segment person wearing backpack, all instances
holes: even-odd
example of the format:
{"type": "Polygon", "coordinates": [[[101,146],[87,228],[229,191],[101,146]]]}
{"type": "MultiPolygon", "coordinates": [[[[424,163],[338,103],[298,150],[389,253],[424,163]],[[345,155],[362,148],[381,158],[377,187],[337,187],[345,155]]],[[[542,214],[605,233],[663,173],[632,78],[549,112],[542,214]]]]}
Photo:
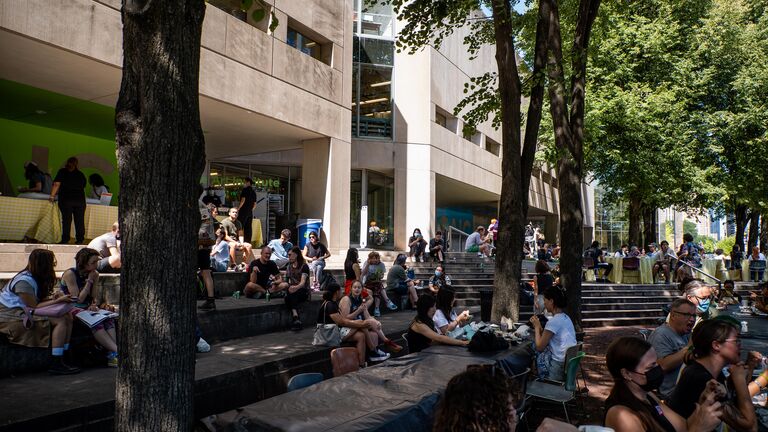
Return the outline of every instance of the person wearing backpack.
{"type": "Polygon", "coordinates": [[[28,182],[28,187],[19,187],[19,192],[24,193],[36,192],[37,193],[50,194],[51,188],[53,183],[50,175],[41,171],[38,166],[34,161],[27,161],[24,165],[25,172],[24,175],[28,182]]]}

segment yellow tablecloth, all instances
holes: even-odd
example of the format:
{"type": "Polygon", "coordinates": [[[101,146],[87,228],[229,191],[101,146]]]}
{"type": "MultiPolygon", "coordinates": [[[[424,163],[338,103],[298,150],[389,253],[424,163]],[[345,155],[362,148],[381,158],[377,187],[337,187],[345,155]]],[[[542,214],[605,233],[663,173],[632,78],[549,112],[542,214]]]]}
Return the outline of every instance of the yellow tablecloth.
{"type": "MultiPolygon", "coordinates": [[[[606,257],[605,261],[614,265],[611,272],[608,276],[608,281],[615,283],[628,283],[630,279],[629,275],[625,275],[622,266],[623,258],[615,257],[606,257]]],[[[652,267],[655,260],[651,258],[640,257],[639,280],[639,284],[649,284],[653,283],[652,271],[652,267]]]]}
{"type": "MultiPolygon", "coordinates": [[[[257,217],[252,220],[252,239],[246,239],[246,242],[250,243],[254,248],[259,247],[263,244],[263,237],[262,233],[261,222],[257,217]]],[[[217,215],[216,218],[219,222],[230,216],[222,215],[217,215]]]]}
{"type": "Polygon", "coordinates": [[[712,276],[713,276],[722,281],[727,280],[728,278],[728,274],[724,267],[724,263],[722,259],[702,259],[702,265],[701,270],[712,276]]]}
{"type": "MultiPolygon", "coordinates": [[[[23,241],[25,236],[43,243],[58,243],[61,239],[61,216],[57,205],[46,200],[31,199],[0,196],[0,241],[23,241]]],[[[87,205],[85,215],[85,239],[92,239],[111,230],[112,224],[117,221],[118,211],[117,207],[96,205],[87,205]]],[[[74,235],[74,225],[71,229],[71,235],[74,235]]]]}

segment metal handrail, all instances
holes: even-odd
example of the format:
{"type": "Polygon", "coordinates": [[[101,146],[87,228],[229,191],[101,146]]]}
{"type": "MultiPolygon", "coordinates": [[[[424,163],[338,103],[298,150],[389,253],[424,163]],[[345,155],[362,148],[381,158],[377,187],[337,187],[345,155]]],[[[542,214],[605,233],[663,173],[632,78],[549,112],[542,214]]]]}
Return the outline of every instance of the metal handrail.
{"type": "Polygon", "coordinates": [[[461,245],[467,240],[462,241],[462,239],[465,239],[469,237],[469,234],[464,232],[459,229],[452,226],[447,227],[447,233],[446,237],[448,241],[448,245],[447,250],[453,251],[452,245],[456,244],[460,245],[458,251],[462,251],[461,245]],[[459,242],[457,243],[454,242],[454,234],[459,242]]]}
{"type": "Polygon", "coordinates": [[[702,270],[698,268],[693,266],[687,262],[682,260],[678,260],[680,263],[689,267],[695,271],[711,279],[717,283],[719,288],[722,286],[722,281],[702,270]]]}

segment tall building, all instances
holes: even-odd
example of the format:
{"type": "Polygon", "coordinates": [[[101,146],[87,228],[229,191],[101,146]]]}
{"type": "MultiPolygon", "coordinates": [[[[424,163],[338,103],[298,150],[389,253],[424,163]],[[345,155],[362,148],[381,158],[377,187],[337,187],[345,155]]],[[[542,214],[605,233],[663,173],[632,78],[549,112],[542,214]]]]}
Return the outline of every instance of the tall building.
{"type": "MultiPolygon", "coordinates": [[[[461,117],[452,114],[470,77],[496,68],[492,47],[486,47],[471,61],[462,42],[466,29],[459,29],[437,49],[429,46],[412,55],[395,51],[394,40],[401,25],[390,8],[369,0],[268,0],[280,23],[272,33],[267,20],[256,22],[239,9],[240,0],[209,0],[203,26],[200,73],[200,111],[206,144],[207,168],[204,179],[226,203],[235,200],[244,175],[252,177],[266,200],[260,211],[264,240],[298,218],[322,218],[325,241],[335,253],[352,246],[403,250],[413,229],[418,227],[428,237],[451,226],[466,232],[496,216],[501,186],[501,136],[488,122],[465,134],[461,117]]],[[[17,186],[23,184],[23,162],[31,159],[54,173],[70,155],[79,155],[84,173],[100,172],[115,193],[120,193],[115,158],[113,108],[119,91],[122,61],[120,0],[62,0],[41,6],[25,0],[0,0],[0,75],[0,95],[5,103],[0,113],[1,188],[4,195],[13,195],[17,186]]],[[[531,180],[529,216],[551,240],[557,236],[558,193],[555,171],[537,168],[531,180]]],[[[590,188],[585,187],[585,240],[591,240],[593,199],[590,188]]]]}

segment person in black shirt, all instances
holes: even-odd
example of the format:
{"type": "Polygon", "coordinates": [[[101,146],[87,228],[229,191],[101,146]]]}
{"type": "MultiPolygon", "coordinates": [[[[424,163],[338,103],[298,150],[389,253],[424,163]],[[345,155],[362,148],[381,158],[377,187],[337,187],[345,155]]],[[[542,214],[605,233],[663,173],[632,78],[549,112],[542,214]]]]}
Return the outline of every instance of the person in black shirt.
{"type": "Polygon", "coordinates": [[[613,268],[613,264],[605,262],[604,254],[600,247],[599,241],[593,241],[589,249],[586,250],[584,256],[587,257],[592,258],[594,263],[594,267],[597,277],[599,269],[604,269],[603,278],[597,278],[597,281],[607,281],[609,275],[613,268]]]}
{"type": "Polygon", "coordinates": [[[270,247],[264,246],[261,250],[260,257],[252,261],[248,267],[249,281],[245,286],[243,291],[246,298],[261,298],[267,292],[274,294],[281,291],[280,286],[282,281],[279,270],[275,262],[270,259],[272,252],[270,247]]]}
{"type": "Polygon", "coordinates": [[[757,431],[757,423],[755,411],[748,389],[747,377],[751,377],[753,369],[762,357],[759,353],[750,353],[747,364],[741,363],[739,331],[738,325],[725,319],[716,318],[703,322],[694,328],[692,335],[693,351],[694,360],[685,367],[668,401],[668,406],[684,417],[693,415],[700,395],[710,386],[717,388],[727,383],[728,390],[721,390],[721,399],[724,399],[722,420],[733,430],[757,431]],[[728,367],[730,377],[727,379],[723,372],[724,367],[728,367]],[[720,385],[707,383],[715,379],[720,385]]]}
{"type": "Polygon", "coordinates": [[[69,243],[71,225],[74,217],[76,237],[76,242],[81,245],[84,241],[85,231],[84,219],[86,204],[84,188],[86,187],[87,181],[85,176],[78,168],[78,159],[74,157],[70,157],[67,161],[65,167],[59,170],[54,180],[49,200],[53,202],[58,194],[58,204],[62,217],[62,235],[61,244],[69,243]]]}
{"type": "Polygon", "coordinates": [[[256,194],[252,187],[253,183],[252,179],[249,176],[244,179],[245,184],[240,194],[240,202],[238,206],[238,220],[242,223],[245,241],[252,244],[253,238],[252,226],[253,216],[253,211],[255,207],[257,199],[256,194]]]}
{"type": "Polygon", "coordinates": [[[437,231],[434,238],[430,240],[428,248],[429,248],[429,256],[432,258],[433,262],[436,261],[440,263],[444,262],[444,255],[446,247],[445,242],[442,238],[442,231],[437,231]]]}
{"type": "Polygon", "coordinates": [[[289,262],[286,272],[286,281],[279,284],[279,289],[286,292],[285,303],[292,315],[292,321],[291,330],[298,331],[302,329],[303,325],[299,318],[298,306],[302,303],[310,299],[309,280],[309,268],[305,262],[300,249],[296,245],[288,252],[289,262]]]}

